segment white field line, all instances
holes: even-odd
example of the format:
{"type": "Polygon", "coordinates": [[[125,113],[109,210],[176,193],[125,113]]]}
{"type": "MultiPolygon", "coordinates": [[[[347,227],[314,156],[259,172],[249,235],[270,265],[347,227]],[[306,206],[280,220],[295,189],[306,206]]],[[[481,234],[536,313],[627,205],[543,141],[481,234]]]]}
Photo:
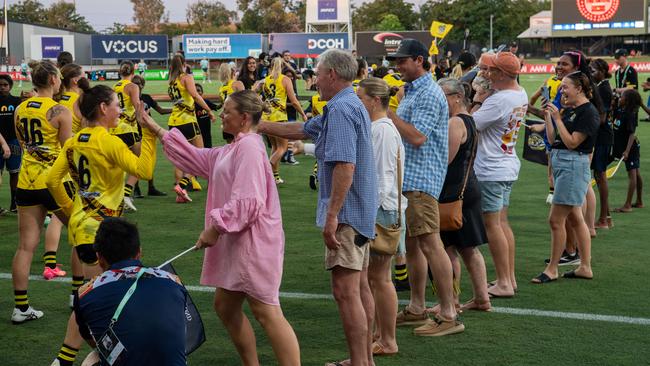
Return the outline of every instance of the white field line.
{"type": "MultiPolygon", "coordinates": [[[[641,318],[622,316],[585,313],[562,312],[558,311],[550,311],[535,309],[500,307],[493,307],[492,312],[497,313],[517,315],[567,319],[589,321],[596,321],[625,324],[650,326],[650,318],[641,318]]],[[[324,300],[333,301],[332,295],[326,294],[314,294],[294,292],[280,292],[280,298],[315,300],[324,300]]],[[[197,286],[188,285],[184,286],[190,291],[195,292],[200,292],[213,293],[215,288],[204,286],[197,286]]],[[[51,282],[59,282],[70,283],[71,279],[68,277],[63,278],[54,278],[51,282]]],[[[30,275],[30,281],[45,281],[42,276],[30,275]]],[[[0,279],[11,280],[11,273],[0,273],[0,279]]],[[[400,300],[400,304],[407,304],[408,300],[400,300]]]]}

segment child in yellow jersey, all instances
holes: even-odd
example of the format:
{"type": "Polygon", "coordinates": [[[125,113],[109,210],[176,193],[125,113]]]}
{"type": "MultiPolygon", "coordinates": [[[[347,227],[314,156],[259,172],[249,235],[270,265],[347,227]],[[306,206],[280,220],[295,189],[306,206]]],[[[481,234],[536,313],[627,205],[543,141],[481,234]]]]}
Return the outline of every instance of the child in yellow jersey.
{"type": "MultiPolygon", "coordinates": [[[[184,70],[185,61],[182,55],[178,54],[172,58],[170,67],[168,92],[173,104],[172,114],[169,119],[168,125],[169,129],[177,128],[184,135],[186,139],[196,147],[203,148],[203,142],[195,113],[195,103],[208,112],[211,121],[215,121],[215,116],[207,105],[202,97],[197,92],[193,76],[185,73],[184,70]]],[[[177,203],[184,203],[192,201],[187,192],[187,188],[191,183],[191,176],[175,168],[175,175],[176,183],[174,190],[177,195],[176,200],[177,203]]]]}
{"type": "MultiPolygon", "coordinates": [[[[159,128],[139,105],[138,116],[143,127],[142,150],[139,158],[118,138],[107,131],[117,126],[122,108],[116,93],[107,86],[99,85],[84,91],[80,104],[80,110],[88,125],[73,138],[67,141],[55,163],[47,180],[48,188],[69,219],[68,228],[70,241],[82,262],[88,265],[86,273],[96,275],[101,272],[93,246],[95,234],[101,222],[108,217],[117,217],[122,215],[124,206],[123,201],[124,195],[123,186],[125,172],[142,179],[151,179],[156,153],[156,138],[151,129],[159,128]],[[59,183],[60,178],[70,173],[78,190],[73,200],[66,196],[59,183]]],[[[70,361],[69,349],[78,350],[83,342],[77,327],[68,327],[62,350],[68,353],[60,356],[70,361]]]]}
{"type": "Polygon", "coordinates": [[[72,133],[75,134],[83,127],[81,115],[78,106],[78,100],[84,88],[89,88],[89,82],[87,78],[85,78],[82,67],[76,64],[68,64],[61,68],[62,80],[62,84],[58,98],[58,102],[72,112],[72,133]]]}
{"type": "Polygon", "coordinates": [[[219,90],[219,95],[221,98],[221,102],[224,103],[228,96],[237,91],[244,90],[245,88],[242,82],[234,79],[236,70],[232,69],[230,65],[224,62],[220,65],[218,73],[219,79],[222,85],[219,90]]]}
{"type": "MultiPolygon", "coordinates": [[[[71,135],[71,113],[52,99],[55,93],[59,90],[61,82],[60,72],[51,61],[41,61],[33,68],[32,81],[36,90],[36,96],[29,98],[18,106],[15,113],[15,122],[17,135],[23,149],[22,166],[19,177],[16,195],[16,202],[18,207],[19,243],[12,265],[12,275],[15,298],[15,307],[11,318],[13,323],[20,323],[42,317],[43,313],[29,306],[27,293],[28,281],[33,254],[40,241],[40,237],[47,211],[52,211],[56,215],[52,219],[65,221],[65,216],[46,187],[46,181],[53,165],[60,152],[61,146],[71,135]]],[[[56,248],[46,248],[46,254],[56,256],[56,248]]],[[[64,192],[62,176],[56,183],[64,192]]],[[[56,259],[54,259],[54,267],[56,272],[56,259]]]]}
{"type": "MultiPolygon", "coordinates": [[[[118,126],[110,130],[110,133],[115,135],[121,139],[136,155],[140,155],[140,142],[141,138],[136,119],[135,112],[140,104],[140,88],[131,81],[135,75],[135,65],[130,61],[123,61],[120,66],[119,74],[121,79],[113,88],[117,96],[121,110],[118,126]]],[[[133,211],[137,211],[133,201],[134,188],[139,180],[135,176],[129,175],[124,186],[125,197],[124,198],[126,208],[133,211]]]]}
{"type": "MultiPolygon", "coordinates": [[[[268,76],[265,78],[263,83],[256,84],[256,88],[262,88],[262,95],[264,100],[270,104],[271,112],[263,114],[262,118],[267,121],[274,122],[285,122],[288,120],[287,111],[287,99],[291,104],[306,122],[307,117],[300,104],[296,96],[290,79],[282,74],[283,62],[282,58],[276,56],[271,63],[271,70],[268,76]]],[[[288,147],[288,140],[282,138],[269,136],[272,148],[270,159],[276,183],[281,184],[285,182],[279,175],[279,164],[288,147]]]]}

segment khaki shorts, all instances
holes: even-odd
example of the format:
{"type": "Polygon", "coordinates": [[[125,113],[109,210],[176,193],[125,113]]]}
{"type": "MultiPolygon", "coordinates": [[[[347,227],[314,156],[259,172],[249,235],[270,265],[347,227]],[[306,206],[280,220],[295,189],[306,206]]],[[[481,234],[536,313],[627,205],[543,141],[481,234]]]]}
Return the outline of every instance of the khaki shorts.
{"type": "Polygon", "coordinates": [[[331,250],[326,247],[325,260],[326,269],[330,270],[337,266],[353,270],[360,271],[368,266],[370,253],[370,246],[368,241],[362,246],[355,245],[355,237],[360,234],[349,225],[341,224],[338,228],[336,235],[337,240],[341,243],[341,247],[336,250],[331,250]]]}
{"type": "Polygon", "coordinates": [[[433,197],[423,192],[417,191],[403,192],[408,201],[408,205],[406,209],[406,216],[407,234],[410,238],[428,234],[440,233],[439,218],[439,214],[438,201],[433,197]]]}

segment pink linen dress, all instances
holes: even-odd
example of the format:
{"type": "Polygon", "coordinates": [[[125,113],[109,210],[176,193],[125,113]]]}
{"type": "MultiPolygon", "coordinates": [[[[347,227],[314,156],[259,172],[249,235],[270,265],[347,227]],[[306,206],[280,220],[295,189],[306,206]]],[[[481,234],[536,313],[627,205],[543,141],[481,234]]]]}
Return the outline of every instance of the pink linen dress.
{"type": "Polygon", "coordinates": [[[181,171],[209,179],[206,204],[205,227],[213,226],[220,234],[216,244],[206,249],[202,269],[201,284],[244,293],[266,304],[279,305],[279,289],[283,270],[284,238],[279,197],[266,151],[260,136],[254,133],[239,134],[231,144],[217,148],[196,148],[188,142],[180,131],[173,129],[163,139],[164,151],[169,160],[181,171]]]}

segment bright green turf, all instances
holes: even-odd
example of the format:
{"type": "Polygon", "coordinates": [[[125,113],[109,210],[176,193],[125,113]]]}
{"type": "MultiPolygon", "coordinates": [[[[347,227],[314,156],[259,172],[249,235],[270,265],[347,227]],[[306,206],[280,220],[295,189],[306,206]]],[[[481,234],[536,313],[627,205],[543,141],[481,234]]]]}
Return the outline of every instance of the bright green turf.
{"type": "MultiPolygon", "coordinates": [[[[614,214],[615,229],[601,232],[593,242],[593,262],[596,279],[592,281],[563,280],[544,286],[531,285],[528,281],[542,270],[549,251],[548,207],[544,202],[547,192],[545,167],[522,161],[521,177],[514,187],[510,215],[517,242],[517,269],[520,293],[513,299],[492,301],[495,306],[650,318],[647,264],[650,260],[648,247],[650,208],[637,210],[632,214],[614,214]]],[[[467,313],[462,315],[467,328],[463,334],[440,338],[415,338],[408,327],[397,330],[400,353],[397,357],[376,359],[377,365],[432,364],[495,365],[609,364],[626,365],[645,363],[650,357],[647,336],[650,327],[644,326],[500,314],[467,313]]],[[[314,160],[308,157],[299,157],[300,166],[283,166],[281,171],[286,184],[280,187],[286,242],[285,270],[282,291],[326,294],[330,292],[328,274],[323,268],[323,246],[318,229],[314,226],[316,193],[309,190],[306,182],[314,160]]],[[[0,326],[2,363],[8,365],[46,365],[52,360],[61,344],[69,311],[67,307],[69,284],[35,281],[30,284],[30,302],[46,314],[42,320],[18,326],[10,325],[9,318],[13,304],[11,281],[0,279],[0,326]]],[[[192,193],[194,203],[180,206],[173,202],[171,166],[159,152],[156,174],[157,187],[170,193],[167,198],[147,198],[136,200],[138,212],[126,216],[138,224],[141,232],[145,264],[158,264],[193,244],[203,226],[204,192],[192,193]]],[[[345,343],[334,301],[283,299],[283,310],[294,327],[300,341],[304,365],[318,365],[345,357],[345,343]]],[[[235,365],[239,362],[235,351],[212,309],[212,296],[207,293],[192,293],[205,322],[208,341],[188,359],[192,365],[235,365]]],[[[0,217],[0,272],[9,273],[18,238],[16,216],[0,217]]],[[[176,261],[175,266],[187,284],[198,285],[202,259],[201,253],[193,253],[176,261]]],[[[623,202],[627,181],[623,168],[611,182],[610,204],[616,208],[623,202]]],[[[260,328],[255,324],[261,364],[275,364],[271,347],[260,328]]],[[[542,82],[545,76],[525,76],[521,79],[529,93],[542,82]]],[[[69,250],[64,232],[58,261],[69,269],[69,250]]],[[[650,128],[641,121],[638,131],[643,146],[650,146],[650,128]]],[[[167,85],[163,82],[147,82],[147,93],[164,93],[167,85]]],[[[462,281],[462,299],[466,300],[472,295],[466,271],[462,281]]],[[[42,268],[40,246],[34,259],[32,274],[39,274],[42,268]]],[[[6,208],[9,199],[6,184],[0,189],[0,203],[6,208]]],[[[483,247],[490,278],[495,274],[487,248],[483,247]]],[[[220,129],[214,128],[213,137],[220,144],[220,129]]],[[[206,89],[207,94],[216,93],[216,83],[206,89]]],[[[157,116],[157,120],[164,126],[166,119],[157,116]]],[[[401,293],[399,298],[406,299],[408,294],[401,293]]]]}

